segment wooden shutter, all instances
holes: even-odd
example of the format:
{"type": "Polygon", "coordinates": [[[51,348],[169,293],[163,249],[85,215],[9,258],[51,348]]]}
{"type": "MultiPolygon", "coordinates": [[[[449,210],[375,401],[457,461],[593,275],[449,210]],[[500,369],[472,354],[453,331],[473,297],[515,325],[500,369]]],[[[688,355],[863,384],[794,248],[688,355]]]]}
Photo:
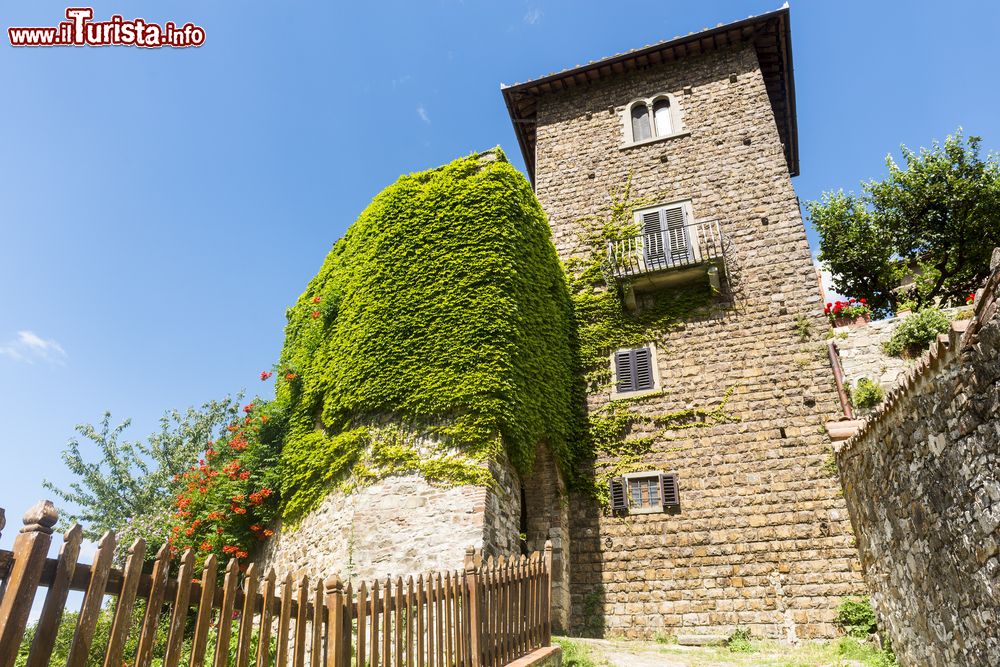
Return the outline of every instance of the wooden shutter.
{"type": "Polygon", "coordinates": [[[677,472],[660,475],[660,482],[662,493],[663,505],[665,508],[670,507],[676,507],[680,506],[678,476],[677,472]]]}
{"type": "Polygon", "coordinates": [[[685,225],[685,214],[683,205],[663,208],[665,244],[670,260],[672,264],[678,263],[683,264],[690,260],[689,246],[687,232],[685,225]]]}
{"type": "Polygon", "coordinates": [[[618,392],[627,392],[636,390],[635,381],[634,362],[633,351],[629,350],[622,350],[615,353],[615,363],[616,385],[618,392]]]}
{"type": "Polygon", "coordinates": [[[647,390],[654,388],[654,382],[652,366],[652,357],[649,349],[644,347],[632,351],[635,367],[634,380],[635,390],[647,390]]]}
{"type": "Polygon", "coordinates": [[[655,380],[653,372],[652,355],[649,348],[644,347],[636,349],[616,351],[614,358],[616,385],[616,389],[618,393],[653,389],[655,385],[655,380]]]}
{"type": "Polygon", "coordinates": [[[656,268],[661,267],[665,264],[667,259],[663,231],[663,226],[661,222],[661,209],[651,211],[647,211],[641,214],[641,224],[643,235],[644,258],[649,268],[656,268]]]}
{"type": "Polygon", "coordinates": [[[624,481],[620,478],[611,478],[609,482],[610,500],[612,512],[624,512],[627,508],[626,495],[624,481]]]}

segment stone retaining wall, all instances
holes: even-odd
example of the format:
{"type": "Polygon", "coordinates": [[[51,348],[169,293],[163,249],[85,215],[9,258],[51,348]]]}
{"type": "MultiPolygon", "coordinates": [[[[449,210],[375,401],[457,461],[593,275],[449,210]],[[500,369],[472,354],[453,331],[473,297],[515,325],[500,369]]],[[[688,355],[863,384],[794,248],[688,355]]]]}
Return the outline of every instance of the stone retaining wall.
{"type": "Polygon", "coordinates": [[[392,576],[462,569],[467,546],[483,549],[485,555],[520,553],[519,522],[521,510],[521,492],[519,478],[509,465],[500,463],[494,471],[498,483],[495,489],[469,485],[448,487],[432,485],[417,474],[394,475],[348,494],[335,490],[330,492],[318,508],[310,513],[294,528],[278,526],[275,535],[267,543],[258,559],[264,570],[272,566],[281,578],[289,572],[296,578],[302,575],[324,578],[336,574],[355,583],[392,576]]]}
{"type": "Polygon", "coordinates": [[[1000,315],[997,303],[1000,293],[1000,248],[994,254],[994,273],[979,295],[972,321],[956,323],[904,377],[901,383],[836,455],[866,581],[902,664],[924,667],[1000,665],[1000,530],[1000,315]]]}

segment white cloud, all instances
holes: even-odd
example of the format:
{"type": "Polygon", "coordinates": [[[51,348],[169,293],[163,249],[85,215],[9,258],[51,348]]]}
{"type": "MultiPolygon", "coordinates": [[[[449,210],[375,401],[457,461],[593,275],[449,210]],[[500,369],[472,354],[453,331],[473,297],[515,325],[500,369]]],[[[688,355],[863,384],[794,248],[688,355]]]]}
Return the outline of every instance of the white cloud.
{"type": "Polygon", "coordinates": [[[5,356],[14,361],[32,364],[39,361],[54,364],[63,364],[68,356],[61,344],[53,339],[45,339],[30,330],[25,330],[17,332],[17,338],[6,343],[0,344],[0,356],[5,356]]]}
{"type": "Polygon", "coordinates": [[[542,10],[538,8],[530,8],[526,13],[523,18],[523,22],[528,25],[534,25],[540,21],[543,15],[542,10]]]}
{"type": "Polygon", "coordinates": [[[391,85],[393,89],[412,81],[413,78],[409,73],[398,78],[391,79],[391,85]]]}
{"type": "Polygon", "coordinates": [[[422,121],[427,124],[431,124],[428,114],[423,104],[418,104],[416,111],[417,114],[422,121]]]}

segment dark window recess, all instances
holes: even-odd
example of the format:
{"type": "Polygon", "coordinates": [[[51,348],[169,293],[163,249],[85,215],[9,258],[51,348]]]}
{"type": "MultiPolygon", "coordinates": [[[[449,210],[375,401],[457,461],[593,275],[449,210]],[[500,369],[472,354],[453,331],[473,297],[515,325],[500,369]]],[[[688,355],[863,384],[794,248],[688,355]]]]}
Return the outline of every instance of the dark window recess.
{"type": "Polygon", "coordinates": [[[624,482],[619,478],[613,478],[609,480],[610,499],[612,511],[617,513],[627,511],[627,506],[624,482]]]}
{"type": "Polygon", "coordinates": [[[678,507],[680,503],[678,477],[677,473],[668,473],[660,476],[660,481],[662,492],[663,503],[664,507],[678,507]]]}
{"type": "Polygon", "coordinates": [[[615,356],[615,371],[617,392],[623,392],[638,391],[652,389],[654,385],[651,351],[647,348],[634,349],[618,351],[615,356]]]}

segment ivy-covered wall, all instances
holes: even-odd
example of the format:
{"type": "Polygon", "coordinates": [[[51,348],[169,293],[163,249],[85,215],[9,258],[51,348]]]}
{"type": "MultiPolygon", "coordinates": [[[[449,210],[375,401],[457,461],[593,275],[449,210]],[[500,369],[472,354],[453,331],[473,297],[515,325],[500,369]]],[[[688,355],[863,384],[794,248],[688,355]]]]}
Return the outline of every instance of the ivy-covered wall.
{"type": "Polygon", "coordinates": [[[560,463],[568,469],[579,421],[574,374],[576,364],[570,301],[563,272],[551,241],[547,221],[526,179],[497,150],[456,160],[440,168],[404,176],[378,195],[331,250],[319,272],[289,312],[286,339],[279,363],[277,401],[286,429],[281,458],[285,520],[298,521],[337,486],[349,490],[395,473],[416,473],[433,483],[491,485],[492,477],[484,463],[506,458],[522,474],[530,470],[536,445],[544,440],[560,463]]]}

